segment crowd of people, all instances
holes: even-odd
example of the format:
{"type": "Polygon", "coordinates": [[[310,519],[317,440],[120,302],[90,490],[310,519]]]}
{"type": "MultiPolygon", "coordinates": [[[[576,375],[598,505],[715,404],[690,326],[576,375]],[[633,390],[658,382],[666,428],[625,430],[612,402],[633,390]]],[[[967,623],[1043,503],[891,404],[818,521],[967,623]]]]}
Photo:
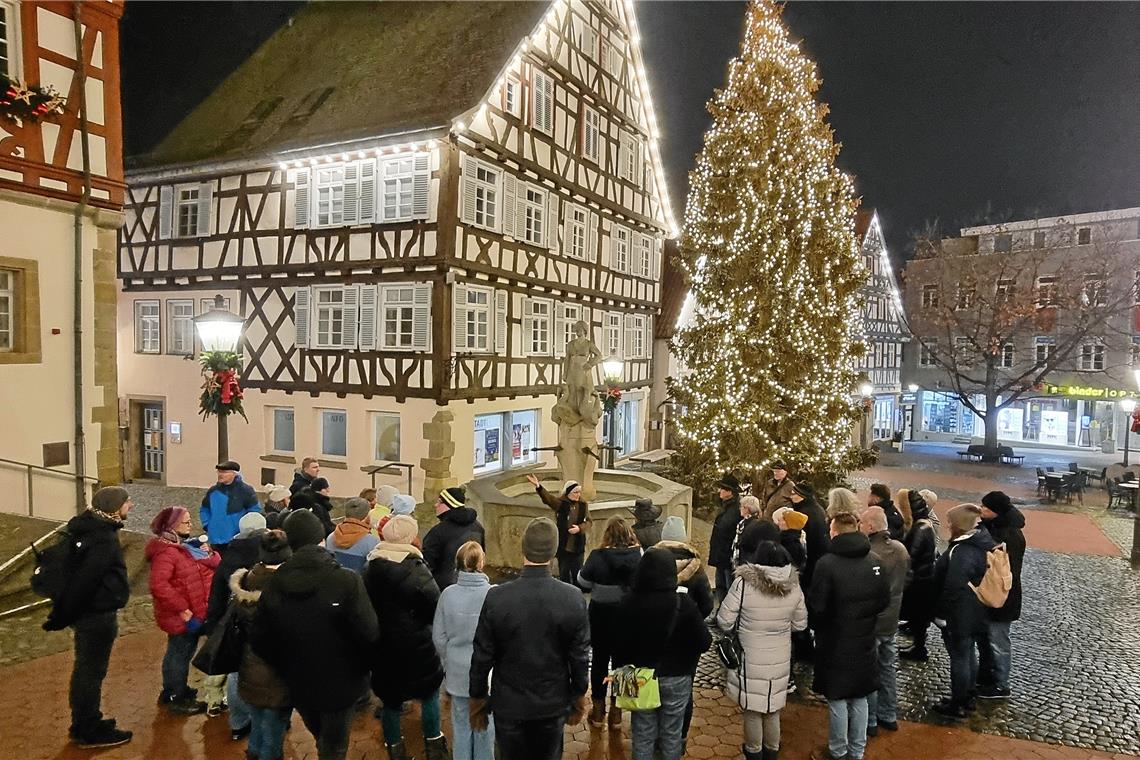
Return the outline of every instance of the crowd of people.
{"type": "MultiPolygon", "coordinates": [[[[271,486],[263,506],[234,461],[221,462],[198,511],[204,535],[196,536],[190,510],[172,505],[155,515],[146,549],[156,622],[167,637],[158,703],[173,714],[226,714],[233,741],[247,740],[246,758],[280,759],[294,710],[313,736],[321,759],[346,757],[352,721],[377,695],[381,739],[390,760],[408,759],[401,719],[409,702],[417,704],[427,760],[552,760],[562,756],[563,727],[587,719],[594,727],[618,730],[628,707],[634,760],[679,760],[685,753],[693,711],[693,680],[699,659],[713,644],[712,628],[736,654],[727,667],[725,691],[743,710],[745,760],[776,760],[780,746],[780,716],[794,685],[793,661],[814,660],[813,690],[826,698],[829,715],[828,745],[812,755],[817,760],[860,760],[878,730],[898,730],[896,684],[899,658],[927,661],[927,628],[937,625],[950,657],[951,693],[932,709],[953,719],[967,715],[977,699],[1009,697],[1010,627],[1020,614],[1024,517],[1000,490],[948,510],[949,546],[939,555],[935,493],[873,484],[865,497],[843,487],[829,490],[824,508],[809,485],[793,482],[783,461],[750,490],[729,472],[717,484],[719,501],[706,562],[690,541],[684,520],[645,499],[606,521],[591,552],[592,518],[579,483],[570,481],[553,490],[527,476],[551,515],[530,520],[521,536],[522,568],[516,579],[493,585],[485,572],[485,531],[461,487],[446,488],[434,500],[435,522],[422,537],[412,497],[385,486],[345,500],[342,519],[333,522],[329,488],[316,459],[305,459],[290,488],[271,486]],[[200,693],[188,685],[190,667],[203,641],[235,628],[241,635],[240,656],[234,672],[207,676],[200,693]],[[987,584],[991,551],[1002,544],[1013,581],[998,602],[974,589],[987,584]],[[451,747],[443,734],[444,705],[450,705],[451,747]],[[898,631],[910,635],[911,646],[897,650],[898,631]],[[654,695],[649,703],[637,700],[649,681],[654,695]]],[[[45,629],[74,629],[76,657],[71,685],[72,739],[82,747],[105,747],[128,742],[132,735],[100,712],[100,689],[129,587],[116,533],[133,505],[123,488],[104,488],[66,530],[86,542],[72,569],[74,580],[54,603],[45,629]]]]}

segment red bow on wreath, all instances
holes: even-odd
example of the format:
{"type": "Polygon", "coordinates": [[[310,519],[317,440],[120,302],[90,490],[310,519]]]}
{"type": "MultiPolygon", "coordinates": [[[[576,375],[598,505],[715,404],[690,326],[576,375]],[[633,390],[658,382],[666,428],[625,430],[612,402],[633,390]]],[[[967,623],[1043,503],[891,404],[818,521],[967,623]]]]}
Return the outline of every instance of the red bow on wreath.
{"type": "Polygon", "coordinates": [[[235,370],[228,369],[215,373],[214,379],[220,388],[220,400],[223,405],[230,405],[234,400],[243,398],[243,393],[237,380],[235,370]]]}
{"type": "Polygon", "coordinates": [[[1140,433],[1140,408],[1135,409],[1132,414],[1131,432],[1136,433],[1140,433]]]}

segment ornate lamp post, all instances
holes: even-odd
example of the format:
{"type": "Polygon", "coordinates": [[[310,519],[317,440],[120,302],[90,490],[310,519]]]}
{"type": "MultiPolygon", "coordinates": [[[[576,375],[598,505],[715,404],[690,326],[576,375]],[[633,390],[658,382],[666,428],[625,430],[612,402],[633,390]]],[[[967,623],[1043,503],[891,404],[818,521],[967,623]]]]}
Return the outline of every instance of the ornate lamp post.
{"type": "Polygon", "coordinates": [[[602,370],[606,388],[602,397],[603,409],[605,413],[606,437],[609,447],[604,449],[605,455],[604,468],[610,469],[614,468],[616,445],[616,409],[622,395],[621,390],[617,386],[621,381],[624,375],[624,363],[622,359],[616,356],[612,356],[602,361],[602,370]]]}
{"type": "Polygon", "coordinates": [[[872,404],[871,399],[874,388],[873,384],[869,380],[864,380],[859,383],[858,389],[863,401],[862,433],[860,442],[861,448],[869,448],[870,444],[869,438],[870,428],[870,416],[872,404]]]}
{"type": "Polygon", "coordinates": [[[228,415],[236,412],[246,419],[242,404],[242,392],[238,380],[238,373],[241,367],[241,359],[238,352],[244,321],[241,317],[224,308],[224,297],[217,295],[212,309],[193,319],[203,349],[200,358],[204,380],[200,402],[200,412],[204,418],[215,414],[218,419],[218,462],[228,460],[228,415]]]}
{"type": "Polygon", "coordinates": [[[1136,400],[1129,398],[1124,398],[1119,403],[1119,407],[1126,415],[1125,434],[1123,464],[1126,468],[1129,463],[1129,448],[1130,432],[1132,425],[1132,415],[1136,408],[1136,400]]]}

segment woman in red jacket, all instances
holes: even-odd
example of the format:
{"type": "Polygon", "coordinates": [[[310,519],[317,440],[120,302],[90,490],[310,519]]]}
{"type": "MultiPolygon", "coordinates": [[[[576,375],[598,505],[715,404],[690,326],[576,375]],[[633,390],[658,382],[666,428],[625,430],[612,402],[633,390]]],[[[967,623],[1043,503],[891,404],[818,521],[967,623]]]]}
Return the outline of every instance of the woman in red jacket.
{"type": "Polygon", "coordinates": [[[197,540],[189,540],[192,530],[191,514],[184,507],[165,507],[152,521],[150,527],[155,536],[146,546],[145,555],[151,567],[149,585],[153,600],[155,619],[160,628],[168,634],[168,645],[162,664],[163,688],[158,702],[174,713],[195,714],[203,712],[206,706],[187,684],[190,662],[195,651],[205,617],[213,574],[219,563],[221,556],[197,540]]]}

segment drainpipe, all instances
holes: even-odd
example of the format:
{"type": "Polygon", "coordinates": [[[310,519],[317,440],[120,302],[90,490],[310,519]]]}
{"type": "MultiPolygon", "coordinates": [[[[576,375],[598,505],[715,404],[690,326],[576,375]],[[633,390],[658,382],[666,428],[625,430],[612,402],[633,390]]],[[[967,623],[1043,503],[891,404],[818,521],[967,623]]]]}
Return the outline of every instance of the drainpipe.
{"type": "Polygon", "coordinates": [[[81,198],[74,211],[73,296],[74,326],[73,330],[74,418],[75,429],[74,440],[76,484],[76,513],[86,510],[84,404],[83,384],[84,380],[83,321],[83,228],[91,193],[91,177],[85,84],[86,76],[82,42],[81,0],[73,2],[73,22],[76,53],[79,104],[78,117],[81,140],[83,187],[81,198]]]}

